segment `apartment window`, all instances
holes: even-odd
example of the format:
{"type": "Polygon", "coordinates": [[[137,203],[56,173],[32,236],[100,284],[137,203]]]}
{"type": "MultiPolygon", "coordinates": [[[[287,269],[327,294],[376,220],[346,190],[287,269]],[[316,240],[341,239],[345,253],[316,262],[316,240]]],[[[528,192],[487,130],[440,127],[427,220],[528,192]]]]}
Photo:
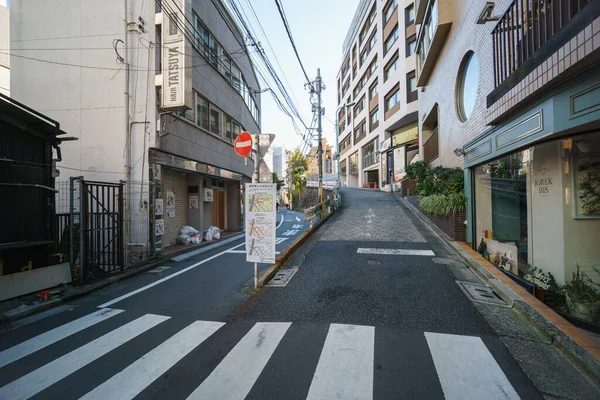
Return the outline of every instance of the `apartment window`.
{"type": "Polygon", "coordinates": [[[415,17],[415,15],[414,4],[411,4],[410,6],[405,9],[405,18],[406,26],[408,26],[414,23],[415,17]]]}
{"type": "Polygon", "coordinates": [[[378,84],[376,80],[375,83],[370,87],[369,92],[369,100],[373,99],[378,93],[378,84]]]}
{"type": "Polygon", "coordinates": [[[363,159],[363,168],[373,165],[377,162],[377,157],[376,155],[379,148],[378,138],[365,145],[362,149],[363,159]]]}
{"type": "Polygon", "coordinates": [[[210,130],[213,134],[220,135],[220,114],[219,110],[211,106],[210,109],[210,130]]]}
{"type": "Polygon", "coordinates": [[[398,63],[399,57],[397,52],[396,54],[392,59],[392,60],[388,62],[384,69],[384,82],[388,80],[392,73],[396,71],[398,66],[398,63]]]}
{"type": "Polygon", "coordinates": [[[218,56],[219,46],[213,35],[210,35],[209,44],[209,48],[210,52],[209,61],[213,66],[217,67],[218,65],[218,56]]]}
{"type": "Polygon", "coordinates": [[[369,72],[369,76],[371,76],[376,72],[377,68],[377,56],[375,56],[371,64],[370,63],[369,72]]]}
{"type": "Polygon", "coordinates": [[[355,128],[354,135],[354,143],[357,144],[362,138],[366,137],[366,132],[367,134],[366,127],[366,119],[365,119],[355,128]]]}
{"type": "Polygon", "coordinates": [[[397,7],[397,0],[391,0],[384,10],[385,16],[384,24],[385,23],[387,23],[389,21],[397,7]]]}
{"type": "Polygon", "coordinates": [[[233,137],[233,131],[232,122],[232,118],[228,115],[226,113],[224,117],[225,121],[225,138],[231,141],[233,137]]]}
{"type": "Polygon", "coordinates": [[[361,53],[360,58],[360,66],[362,66],[366,60],[368,51],[366,49],[361,53]]]}
{"type": "Polygon", "coordinates": [[[370,27],[373,23],[375,19],[376,15],[376,5],[374,5],[370,13],[369,18],[369,25],[370,27]]]}
{"type": "Polygon", "coordinates": [[[385,112],[387,112],[399,102],[399,87],[395,87],[391,92],[386,95],[385,100],[385,112]]]}
{"type": "Polygon", "coordinates": [[[369,48],[368,46],[369,51],[372,50],[375,45],[377,41],[376,29],[374,31],[370,38],[369,43],[369,48]]]}
{"type": "Polygon", "coordinates": [[[238,66],[232,65],[232,72],[231,70],[232,78],[232,86],[239,92],[241,87],[240,82],[241,78],[241,74],[239,68],[236,67],[238,66]]]}
{"type": "Polygon", "coordinates": [[[363,95],[357,102],[355,106],[354,107],[354,116],[356,119],[357,114],[359,114],[364,108],[365,96],[363,95]]]}
{"type": "Polygon", "coordinates": [[[196,47],[200,53],[207,57],[208,57],[209,42],[210,38],[210,34],[203,24],[197,15],[195,19],[196,23],[195,31],[196,29],[196,47]]]}
{"type": "Polygon", "coordinates": [[[405,40],[407,41],[406,45],[406,57],[408,57],[414,54],[415,54],[416,46],[416,35],[413,35],[405,40]]]}
{"type": "Polygon", "coordinates": [[[370,115],[369,121],[370,123],[370,132],[371,132],[379,126],[379,117],[378,108],[376,108],[370,115]]]}
{"type": "Polygon", "coordinates": [[[392,32],[386,40],[384,44],[384,54],[388,52],[391,48],[398,38],[398,27],[396,24],[396,26],[392,32]]]}
{"type": "Polygon", "coordinates": [[[411,71],[411,72],[407,74],[407,103],[409,103],[417,100],[418,98],[417,86],[416,79],[416,75],[415,71],[411,71]]]}
{"type": "Polygon", "coordinates": [[[241,131],[241,127],[237,122],[233,121],[232,124],[232,131],[233,135],[232,139],[235,140],[240,134],[242,130],[241,131]]]}
{"type": "Polygon", "coordinates": [[[201,127],[207,130],[209,129],[209,122],[208,103],[206,100],[198,95],[196,95],[196,124],[201,127]]]}

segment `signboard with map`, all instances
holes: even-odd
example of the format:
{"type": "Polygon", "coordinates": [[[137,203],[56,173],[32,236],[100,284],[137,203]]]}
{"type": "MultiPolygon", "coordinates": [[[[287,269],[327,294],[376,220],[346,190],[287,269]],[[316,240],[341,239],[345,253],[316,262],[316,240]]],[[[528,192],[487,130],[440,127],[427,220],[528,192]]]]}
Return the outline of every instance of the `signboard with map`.
{"type": "Polygon", "coordinates": [[[245,202],[247,209],[246,220],[246,259],[248,262],[261,263],[275,263],[276,229],[276,184],[268,183],[259,184],[251,183],[245,184],[245,202]]]}

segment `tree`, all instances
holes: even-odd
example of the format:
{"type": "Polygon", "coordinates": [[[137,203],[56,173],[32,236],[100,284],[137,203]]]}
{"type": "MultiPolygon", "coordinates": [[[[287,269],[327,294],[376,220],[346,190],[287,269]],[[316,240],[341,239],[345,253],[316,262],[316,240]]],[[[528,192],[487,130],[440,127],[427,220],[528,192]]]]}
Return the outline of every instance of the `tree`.
{"type": "Polygon", "coordinates": [[[308,163],[306,157],[301,153],[299,149],[294,149],[289,155],[287,162],[286,177],[289,184],[294,185],[295,189],[289,188],[294,198],[295,199],[299,197],[299,193],[306,187],[306,172],[308,168],[308,163]]]}
{"type": "Polygon", "coordinates": [[[277,173],[273,172],[272,174],[273,182],[274,183],[277,185],[276,188],[277,192],[279,192],[281,188],[285,185],[285,180],[284,182],[283,178],[280,178],[277,173]]]}

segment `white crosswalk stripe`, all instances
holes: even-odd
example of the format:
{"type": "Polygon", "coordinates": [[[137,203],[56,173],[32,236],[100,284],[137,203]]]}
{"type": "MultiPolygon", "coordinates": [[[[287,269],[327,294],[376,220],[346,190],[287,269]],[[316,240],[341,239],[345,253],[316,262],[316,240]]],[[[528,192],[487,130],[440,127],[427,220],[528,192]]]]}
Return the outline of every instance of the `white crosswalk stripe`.
{"type": "Polygon", "coordinates": [[[187,399],[200,399],[243,400],[250,391],[273,353],[292,323],[278,323],[257,323],[240,341],[202,384],[190,395],[187,399]]]}
{"type": "Polygon", "coordinates": [[[324,399],[372,399],[373,393],[374,327],[336,324],[331,324],[309,391],[307,399],[311,400],[324,399]]]}
{"type": "Polygon", "coordinates": [[[0,352],[0,368],[29,355],[39,350],[107,319],[123,312],[123,310],[109,309],[102,309],[66,324],[58,327],[19,344],[4,351],[0,352]]]}
{"type": "Polygon", "coordinates": [[[479,337],[473,337],[425,332],[425,334],[446,400],[495,399],[516,399],[520,398],[483,342],[479,337]]]}
{"type": "Polygon", "coordinates": [[[0,399],[7,399],[16,400],[29,398],[64,378],[88,364],[169,318],[165,316],[147,314],[102,336],[75,350],[49,363],[5,386],[0,389],[0,399]]]}
{"type": "MultiPolygon", "coordinates": [[[[199,375],[208,377],[194,381],[187,380],[189,399],[220,399],[243,400],[252,390],[260,390],[273,369],[288,351],[304,351],[304,347],[297,348],[294,341],[288,339],[282,349],[282,340],[287,335],[297,335],[301,328],[290,331],[291,322],[258,322],[251,326],[243,325],[244,332],[249,329],[239,341],[227,345],[228,354],[209,350],[221,342],[230,343],[226,337],[240,325],[226,326],[223,322],[195,321],[171,335],[159,339],[160,343],[155,347],[141,351],[136,361],[118,367],[105,382],[79,383],[84,399],[132,399],[163,379],[167,388],[178,378],[169,370],[196,365],[196,357],[185,357],[195,353],[201,358],[206,351],[217,356],[199,375]]],[[[376,360],[376,327],[342,324],[329,324],[326,336],[322,330],[322,342],[316,339],[312,352],[320,357],[311,364],[305,390],[309,400],[341,398],[346,399],[370,399],[374,397],[377,372],[374,366],[383,361],[376,360]]],[[[519,399],[518,394],[480,337],[425,332],[421,339],[424,357],[428,357],[438,375],[431,371],[428,376],[439,385],[446,399],[519,399]]],[[[95,368],[93,362],[109,353],[118,358],[119,347],[132,340],[144,340],[137,337],[170,318],[166,316],[147,314],[122,325],[82,346],[38,367],[28,359],[33,369],[25,370],[24,375],[0,388],[0,399],[27,399],[40,393],[62,380],[68,385],[76,378],[71,374],[83,368],[95,368]]],[[[72,335],[87,335],[84,331],[122,312],[121,310],[101,310],[51,330],[0,353],[2,372],[12,367],[11,363],[72,335]]],[[[401,357],[386,368],[410,368],[401,357]]],[[[296,376],[281,376],[282,382],[293,380],[296,376]]]]}
{"type": "Polygon", "coordinates": [[[109,399],[132,399],[165,372],[224,325],[223,323],[215,322],[196,321],[173,336],[113,377],[81,398],[87,400],[96,399],[100,400],[109,399]]]}

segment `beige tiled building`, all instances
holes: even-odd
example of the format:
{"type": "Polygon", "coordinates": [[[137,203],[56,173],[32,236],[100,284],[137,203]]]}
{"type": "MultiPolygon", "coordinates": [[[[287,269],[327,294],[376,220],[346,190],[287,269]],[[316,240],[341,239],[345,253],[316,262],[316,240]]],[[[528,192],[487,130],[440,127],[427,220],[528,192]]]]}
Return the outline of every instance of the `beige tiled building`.
{"type": "Polygon", "coordinates": [[[403,175],[405,165],[417,156],[417,118],[416,63],[414,51],[416,42],[415,7],[413,0],[361,0],[359,4],[343,45],[342,64],[337,78],[340,170],[342,185],[353,187],[380,187],[389,189],[394,182],[403,175]]]}
{"type": "Polygon", "coordinates": [[[419,26],[417,44],[417,83],[419,87],[419,118],[421,157],[432,166],[464,167],[467,203],[468,239],[476,250],[482,242],[487,248],[488,257],[516,280],[529,283],[538,273],[551,274],[560,285],[571,280],[572,272],[578,268],[596,282],[600,282],[600,276],[593,268],[600,265],[600,249],[597,244],[597,234],[600,230],[600,70],[596,67],[600,61],[600,0],[564,0],[560,1],[526,0],[487,2],[472,0],[421,0],[416,2],[416,22],[419,26]]]}

